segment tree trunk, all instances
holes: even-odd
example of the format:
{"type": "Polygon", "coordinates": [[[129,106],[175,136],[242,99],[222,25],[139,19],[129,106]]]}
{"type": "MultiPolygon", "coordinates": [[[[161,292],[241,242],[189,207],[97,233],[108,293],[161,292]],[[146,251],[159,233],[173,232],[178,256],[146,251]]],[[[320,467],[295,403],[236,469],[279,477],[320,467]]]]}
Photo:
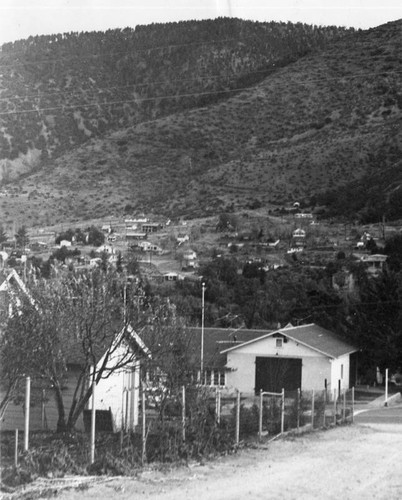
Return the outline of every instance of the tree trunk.
{"type": "Polygon", "coordinates": [[[92,384],[87,390],[82,398],[75,401],[74,407],[72,407],[67,420],[66,429],[68,431],[72,431],[74,428],[79,417],[84,410],[92,394],[92,384]]]}
{"type": "Polygon", "coordinates": [[[2,420],[6,411],[8,405],[13,396],[15,388],[16,388],[18,381],[17,377],[13,382],[11,382],[7,388],[6,394],[4,396],[1,402],[0,403],[0,421],[2,420]]]}
{"type": "Polygon", "coordinates": [[[56,403],[58,412],[57,431],[58,432],[63,432],[67,431],[66,426],[65,410],[63,398],[61,391],[61,388],[58,382],[53,381],[56,403]]]}

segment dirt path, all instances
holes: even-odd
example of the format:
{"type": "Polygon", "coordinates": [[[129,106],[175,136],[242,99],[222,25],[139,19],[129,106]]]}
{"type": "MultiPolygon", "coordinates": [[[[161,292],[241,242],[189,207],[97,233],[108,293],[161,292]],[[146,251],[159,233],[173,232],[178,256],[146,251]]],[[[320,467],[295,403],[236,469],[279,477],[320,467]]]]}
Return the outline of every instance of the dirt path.
{"type": "Polygon", "coordinates": [[[402,446],[402,426],[391,425],[371,427],[350,426],[273,442],[263,449],[244,450],[233,456],[221,458],[209,463],[172,470],[166,473],[149,470],[145,471],[137,478],[112,478],[75,490],[65,490],[56,497],[61,500],[103,499],[113,500],[134,499],[192,500],[257,499],[354,499],[358,500],[373,499],[399,500],[402,496],[401,452],[402,446]]]}

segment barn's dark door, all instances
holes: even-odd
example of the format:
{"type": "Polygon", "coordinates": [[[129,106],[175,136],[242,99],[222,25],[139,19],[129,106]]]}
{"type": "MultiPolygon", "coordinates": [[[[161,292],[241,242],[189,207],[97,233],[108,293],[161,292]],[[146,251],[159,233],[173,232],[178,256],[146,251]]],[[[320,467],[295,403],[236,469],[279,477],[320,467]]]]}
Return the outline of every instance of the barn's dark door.
{"type": "Polygon", "coordinates": [[[292,391],[301,388],[302,366],[302,360],[294,358],[262,357],[256,357],[256,366],[255,389],[256,395],[262,390],[268,392],[280,392],[283,388],[286,391],[292,391]]]}

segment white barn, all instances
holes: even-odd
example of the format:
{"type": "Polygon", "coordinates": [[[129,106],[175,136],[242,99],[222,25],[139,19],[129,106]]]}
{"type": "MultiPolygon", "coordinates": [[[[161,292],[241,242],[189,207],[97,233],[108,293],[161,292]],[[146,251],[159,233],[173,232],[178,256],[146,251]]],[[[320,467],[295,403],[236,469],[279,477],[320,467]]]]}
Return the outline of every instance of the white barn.
{"type": "Polygon", "coordinates": [[[242,393],[257,394],[261,390],[271,392],[279,392],[283,389],[288,390],[316,390],[341,391],[355,385],[357,364],[356,355],[357,349],[339,338],[331,332],[314,324],[295,326],[289,326],[272,332],[268,332],[254,339],[231,347],[220,352],[226,355],[226,386],[230,389],[239,389],[242,393]]]}

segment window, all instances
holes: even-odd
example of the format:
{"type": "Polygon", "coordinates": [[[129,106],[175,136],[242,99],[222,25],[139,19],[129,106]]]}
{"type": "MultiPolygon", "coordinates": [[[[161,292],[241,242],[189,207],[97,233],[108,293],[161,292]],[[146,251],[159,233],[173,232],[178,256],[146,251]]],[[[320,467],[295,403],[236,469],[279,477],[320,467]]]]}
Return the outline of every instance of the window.
{"type": "Polygon", "coordinates": [[[281,338],[276,338],[276,348],[282,348],[283,344],[283,339],[281,338]]]}

